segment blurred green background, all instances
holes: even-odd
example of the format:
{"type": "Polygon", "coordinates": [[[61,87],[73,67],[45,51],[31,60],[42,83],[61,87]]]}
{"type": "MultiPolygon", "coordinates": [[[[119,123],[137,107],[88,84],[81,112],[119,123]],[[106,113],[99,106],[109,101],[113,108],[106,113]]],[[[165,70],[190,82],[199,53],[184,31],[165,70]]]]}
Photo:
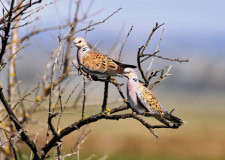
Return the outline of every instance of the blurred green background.
{"type": "MultiPolygon", "coordinates": [[[[122,43],[132,24],[134,27],[124,49],[122,58],[124,63],[136,64],[136,54],[139,47],[144,44],[155,23],[164,23],[165,32],[161,43],[159,55],[172,58],[190,59],[189,63],[180,64],[175,62],[167,62],[160,60],[156,60],[153,65],[153,69],[161,68],[171,64],[173,65],[171,71],[172,75],[152,90],[159,101],[169,110],[176,108],[174,114],[188,122],[177,130],[171,129],[161,129],[156,131],[160,138],[158,140],[150,134],[148,130],[135,121],[131,120],[109,121],[103,120],[89,126],[91,133],[81,147],[81,159],[86,159],[91,156],[95,159],[99,159],[105,156],[110,160],[154,159],[159,160],[165,159],[186,160],[221,160],[225,159],[225,62],[225,13],[224,11],[225,1],[221,0],[209,1],[211,0],[192,0],[186,1],[172,0],[168,1],[162,0],[157,1],[149,0],[134,0],[130,1],[126,0],[122,1],[118,0],[97,0],[93,2],[90,13],[96,13],[86,21],[78,24],[78,29],[88,25],[90,20],[98,21],[103,19],[120,7],[124,8],[120,12],[104,23],[95,27],[95,29],[87,34],[87,40],[93,45],[97,44],[97,48],[102,52],[106,54],[110,54],[113,46],[117,43],[119,44],[115,49],[114,57],[117,57],[122,43]]],[[[24,50],[19,53],[17,60],[17,69],[18,79],[22,80],[21,84],[24,90],[31,89],[37,82],[44,71],[45,64],[48,60],[49,52],[58,46],[57,39],[59,31],[55,31],[45,32],[31,38],[24,50]]],[[[75,12],[75,1],[66,0],[62,0],[47,7],[35,16],[41,16],[39,20],[28,27],[21,29],[19,35],[21,37],[34,28],[43,28],[65,24],[68,19],[72,19],[75,12]]],[[[93,82],[89,88],[87,98],[89,103],[97,103],[101,102],[103,95],[103,84],[99,82],[93,82]]],[[[66,114],[63,118],[62,128],[80,118],[80,106],[76,109],[71,109],[67,111],[74,114],[66,114]]],[[[63,150],[66,154],[70,152],[81,131],[72,134],[63,140],[64,145],[63,150]]],[[[159,30],[154,36],[146,53],[150,53],[154,51],[159,39],[162,30],[159,30]]],[[[82,78],[78,77],[68,80],[67,87],[67,92],[65,93],[64,100],[70,92],[72,87],[81,82],[82,78]]],[[[35,115],[35,119],[39,121],[44,125],[43,130],[46,130],[47,113],[41,112],[35,115]]],[[[109,101],[116,101],[120,97],[115,88],[111,86],[110,88],[109,101]]],[[[93,105],[87,107],[86,115],[91,115],[100,111],[100,105],[97,106],[93,105]]],[[[85,0],[81,4],[81,16],[87,8],[91,1],[85,0]]],[[[0,73],[0,80],[7,85],[6,73],[7,69],[0,73]]],[[[32,124],[29,129],[34,133],[41,128],[32,124]]],[[[72,57],[76,57],[76,47],[72,47],[72,57]]],[[[148,119],[150,123],[158,123],[152,119],[148,119]]],[[[116,107],[118,103],[113,103],[110,108],[116,107]]],[[[39,138],[38,143],[43,143],[43,138],[39,138]]],[[[72,98],[71,103],[78,94],[75,93],[72,98]]],[[[119,78],[120,83],[127,81],[119,78]]],[[[61,31],[66,34],[68,28],[61,31]]],[[[83,32],[76,36],[84,36],[83,32]]],[[[146,69],[150,61],[145,64],[146,69]]],[[[122,90],[125,92],[125,85],[122,90]]],[[[40,133],[39,137],[44,136],[40,133]]]]}

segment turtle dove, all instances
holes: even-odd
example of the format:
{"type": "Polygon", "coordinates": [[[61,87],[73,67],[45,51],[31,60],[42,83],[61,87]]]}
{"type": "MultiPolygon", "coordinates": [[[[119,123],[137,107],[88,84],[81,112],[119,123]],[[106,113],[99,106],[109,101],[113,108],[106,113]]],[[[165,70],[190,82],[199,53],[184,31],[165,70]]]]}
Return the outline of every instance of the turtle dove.
{"type": "Polygon", "coordinates": [[[74,43],[78,49],[77,54],[77,59],[78,63],[83,71],[88,75],[91,75],[91,77],[93,80],[98,79],[106,79],[107,77],[114,76],[121,76],[123,73],[125,68],[129,67],[130,68],[136,68],[136,66],[131,65],[123,64],[95,50],[89,48],[87,43],[85,39],[81,37],[77,37],[76,39],[75,37],[74,43]]]}
{"type": "Polygon", "coordinates": [[[141,114],[144,115],[147,113],[149,113],[158,120],[164,124],[169,125],[168,121],[171,122],[177,126],[180,126],[184,121],[174,116],[167,112],[157,100],[151,91],[146,87],[142,85],[139,81],[135,70],[131,68],[127,68],[125,69],[124,70],[124,76],[128,78],[127,89],[127,95],[130,106],[137,114],[141,114]]]}

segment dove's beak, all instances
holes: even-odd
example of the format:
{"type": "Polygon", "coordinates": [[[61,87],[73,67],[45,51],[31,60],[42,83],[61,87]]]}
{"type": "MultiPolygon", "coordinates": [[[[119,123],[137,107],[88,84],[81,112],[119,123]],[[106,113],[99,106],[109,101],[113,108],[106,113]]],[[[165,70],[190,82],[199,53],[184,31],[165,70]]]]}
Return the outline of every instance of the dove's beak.
{"type": "Polygon", "coordinates": [[[123,73],[123,77],[129,78],[127,73],[123,73]]]}

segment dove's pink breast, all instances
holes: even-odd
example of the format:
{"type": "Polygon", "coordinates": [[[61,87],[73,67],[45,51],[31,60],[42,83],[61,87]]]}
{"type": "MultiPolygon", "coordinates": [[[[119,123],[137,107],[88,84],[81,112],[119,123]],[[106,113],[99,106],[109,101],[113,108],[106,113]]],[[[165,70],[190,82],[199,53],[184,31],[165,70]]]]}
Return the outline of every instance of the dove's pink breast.
{"type": "Polygon", "coordinates": [[[137,98],[135,88],[136,88],[136,84],[131,82],[128,82],[128,87],[127,85],[128,89],[128,99],[130,99],[133,103],[133,105],[137,105],[137,98]]]}

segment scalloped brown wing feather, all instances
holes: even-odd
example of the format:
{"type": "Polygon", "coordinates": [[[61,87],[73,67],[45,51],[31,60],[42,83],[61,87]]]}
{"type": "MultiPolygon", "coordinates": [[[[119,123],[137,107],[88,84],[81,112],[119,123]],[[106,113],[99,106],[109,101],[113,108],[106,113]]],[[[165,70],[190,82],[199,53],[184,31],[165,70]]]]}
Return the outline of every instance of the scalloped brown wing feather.
{"type": "Polygon", "coordinates": [[[182,125],[183,121],[180,119],[164,111],[164,113],[161,106],[157,100],[156,99],[152,92],[146,87],[140,84],[140,88],[142,88],[142,91],[139,97],[140,98],[141,96],[142,100],[139,100],[139,105],[141,105],[145,108],[149,107],[149,110],[156,113],[155,115],[154,113],[154,117],[158,120],[164,124],[168,126],[170,126],[167,120],[177,125],[182,125]]]}
{"type": "Polygon", "coordinates": [[[152,112],[160,113],[161,116],[163,113],[162,109],[159,103],[153,94],[148,88],[144,87],[143,86],[143,90],[141,94],[141,95],[146,103],[148,104],[149,107],[150,105],[150,110],[154,111],[152,112]]]}
{"type": "Polygon", "coordinates": [[[112,74],[122,74],[125,68],[127,67],[136,68],[136,66],[129,65],[123,64],[119,63],[121,62],[116,61],[105,55],[95,51],[91,50],[91,52],[90,50],[86,56],[82,58],[81,63],[83,66],[93,71],[104,72],[112,74]]]}
{"type": "Polygon", "coordinates": [[[158,120],[164,124],[168,126],[170,126],[169,123],[168,123],[163,115],[163,112],[161,107],[159,103],[149,89],[141,85],[142,89],[143,89],[140,96],[142,97],[142,102],[141,102],[142,104],[140,104],[146,108],[149,107],[148,111],[149,109],[152,113],[153,112],[157,114],[154,114],[154,117],[158,120]],[[147,106],[144,105],[146,104],[143,104],[143,102],[147,104],[147,106]]]}

